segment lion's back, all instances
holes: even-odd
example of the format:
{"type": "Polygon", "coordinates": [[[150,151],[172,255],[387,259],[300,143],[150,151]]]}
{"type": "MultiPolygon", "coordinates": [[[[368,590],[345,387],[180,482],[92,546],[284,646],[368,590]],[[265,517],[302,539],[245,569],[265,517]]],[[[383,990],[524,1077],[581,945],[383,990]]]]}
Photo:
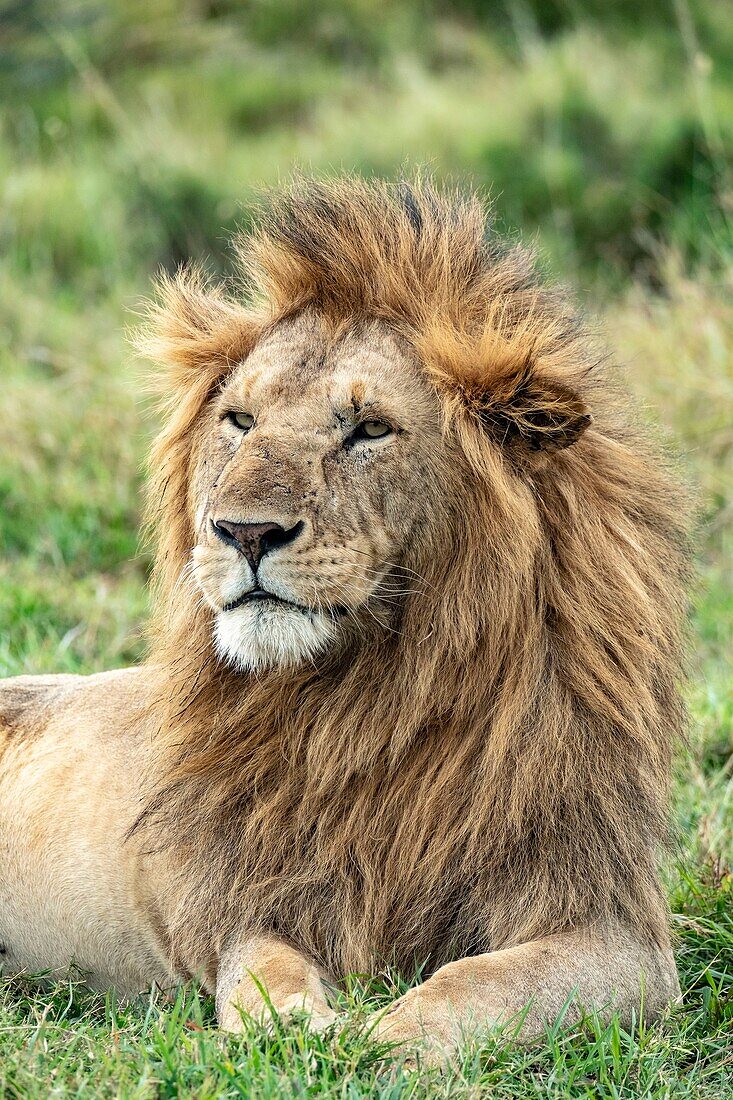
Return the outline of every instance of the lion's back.
{"type": "Polygon", "coordinates": [[[149,670],[142,666],[88,675],[65,674],[43,675],[24,675],[0,680],[0,752],[17,738],[31,739],[42,735],[50,725],[61,719],[72,709],[81,715],[87,713],[89,722],[108,728],[118,726],[121,718],[142,707],[146,698],[149,670]]]}

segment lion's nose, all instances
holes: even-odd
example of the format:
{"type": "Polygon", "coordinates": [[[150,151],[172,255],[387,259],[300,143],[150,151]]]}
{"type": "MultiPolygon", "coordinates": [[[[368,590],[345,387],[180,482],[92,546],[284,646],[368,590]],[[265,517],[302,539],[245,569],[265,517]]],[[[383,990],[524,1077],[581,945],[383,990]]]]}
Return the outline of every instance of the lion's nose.
{"type": "Polygon", "coordinates": [[[277,522],[251,523],[244,523],[223,519],[212,521],[214,532],[222,541],[235,546],[245,557],[255,574],[263,556],[269,551],[291,543],[300,533],[304,526],[303,521],[299,521],[292,527],[287,529],[277,522]]]}

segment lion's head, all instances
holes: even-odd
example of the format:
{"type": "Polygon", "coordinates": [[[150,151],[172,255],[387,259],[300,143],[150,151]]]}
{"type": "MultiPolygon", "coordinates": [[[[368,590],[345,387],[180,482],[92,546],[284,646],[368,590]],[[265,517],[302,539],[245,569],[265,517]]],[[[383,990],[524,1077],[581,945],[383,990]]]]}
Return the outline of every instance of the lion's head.
{"type": "MultiPolygon", "coordinates": [[[[591,422],[586,405],[588,352],[576,342],[573,321],[557,300],[551,326],[546,317],[553,296],[541,288],[524,254],[487,240],[481,205],[417,186],[398,188],[351,182],[334,185],[301,184],[274,206],[257,235],[242,244],[241,253],[260,299],[246,308],[204,289],[195,275],[165,284],[159,336],[151,344],[173,367],[179,406],[157,452],[169,500],[171,437],[181,447],[180,416],[194,397],[196,422],[184,415],[189,441],[185,469],[172,472],[186,478],[190,572],[213,615],[212,628],[218,655],[241,671],[293,665],[398,628],[407,599],[447,580],[473,542],[487,489],[501,507],[529,508],[521,483],[548,456],[573,444],[591,422]]],[[[502,556],[501,538],[490,552],[502,556]]]]}
{"type": "Polygon", "coordinates": [[[232,371],[202,413],[192,487],[196,508],[192,574],[214,613],[215,642],[223,658],[242,670],[297,663],[353,639],[355,632],[392,629],[405,593],[419,586],[419,561],[446,529],[452,483],[441,430],[439,402],[409,348],[383,324],[375,321],[337,328],[310,309],[270,330],[232,371]]]}
{"type": "Polygon", "coordinates": [[[655,847],[664,837],[669,747],[683,716],[677,689],[686,553],[684,496],[609,385],[609,370],[561,294],[545,285],[525,252],[493,236],[480,200],[413,186],[348,180],[297,184],[273,199],[239,249],[247,292],[235,296],[188,271],[164,282],[143,348],[163,366],[166,423],[153,451],[149,515],[156,532],[159,611],[153,645],[156,766],[142,816],[181,856],[186,899],[179,908],[181,941],[212,934],[205,915],[224,912],[234,929],[245,897],[252,925],[284,929],[332,970],[364,969],[380,953],[402,961],[487,949],[611,915],[662,936],[664,904],[655,871],[655,847]]]}

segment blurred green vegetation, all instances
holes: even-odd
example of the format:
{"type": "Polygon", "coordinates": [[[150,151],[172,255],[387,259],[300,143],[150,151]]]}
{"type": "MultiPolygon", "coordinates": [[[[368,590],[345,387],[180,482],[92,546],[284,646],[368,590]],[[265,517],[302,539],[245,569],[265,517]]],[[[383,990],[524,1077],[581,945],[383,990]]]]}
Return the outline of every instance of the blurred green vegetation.
{"type": "Polygon", "coordinates": [[[540,233],[543,244],[567,271],[655,277],[660,241],[673,240],[687,260],[714,263],[730,245],[733,208],[733,28],[729,0],[622,0],[611,5],[577,0],[466,0],[445,4],[414,0],[164,0],[152,6],[136,0],[25,0],[0,13],[0,92],[4,101],[0,162],[6,173],[0,241],[21,274],[48,273],[61,285],[84,283],[87,292],[106,291],[121,278],[204,254],[226,270],[225,238],[245,213],[253,187],[272,181],[296,163],[321,168],[344,165],[362,172],[394,173],[405,161],[430,162],[438,170],[475,183],[496,195],[502,227],[540,233]]]}
{"type": "Polygon", "coordinates": [[[302,1034],[251,1037],[224,1048],[215,1035],[188,1034],[179,1003],[147,1014],[56,991],[49,996],[0,982],[0,1093],[21,1097],[47,1094],[96,1096],[241,1095],[282,1095],[451,1095],[660,1097],[723,1097],[731,1063],[733,786],[733,14],[728,0],[159,0],[0,0],[0,673],[91,671],[142,658],[149,554],[138,547],[143,457],[156,422],[124,335],[156,270],[193,259],[224,275],[232,272],[229,235],[248,222],[254,194],[297,168],[393,174],[412,164],[429,164],[438,177],[473,184],[494,197],[498,227],[538,243],[547,266],[575,287],[583,304],[601,313],[606,338],[625,368],[631,393],[673,441],[700,499],[699,574],[691,642],[691,735],[675,787],[679,841],[669,879],[686,1003],[671,1027],[619,1036],[617,1023],[601,1038],[549,1044],[535,1056],[492,1047],[455,1076],[411,1086],[409,1076],[381,1077],[370,1045],[347,1037],[336,1049],[302,1034]]]}

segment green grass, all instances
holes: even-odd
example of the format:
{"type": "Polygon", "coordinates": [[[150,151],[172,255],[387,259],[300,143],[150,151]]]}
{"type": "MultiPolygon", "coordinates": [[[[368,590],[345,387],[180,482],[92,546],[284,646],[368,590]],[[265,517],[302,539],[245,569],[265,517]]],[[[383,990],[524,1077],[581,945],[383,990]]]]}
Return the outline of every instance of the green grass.
{"type": "Polygon", "coordinates": [[[447,7],[428,0],[222,0],[209,4],[29,0],[0,11],[0,545],[0,673],[90,671],[134,662],[143,656],[148,557],[138,546],[143,458],[155,426],[124,336],[155,269],[194,256],[223,274],[231,270],[226,235],[248,219],[252,192],[298,165],[395,173],[405,160],[422,161],[495,194],[499,225],[538,239],[549,267],[579,288],[626,371],[629,387],[681,456],[681,473],[697,486],[700,503],[699,576],[690,636],[690,739],[677,756],[674,803],[676,836],[666,867],[684,999],[660,1024],[627,1032],[596,1024],[527,1048],[495,1035],[479,1050],[467,1048],[445,1073],[401,1070],[364,1034],[368,1014],[395,994],[388,976],[342,990],[343,1023],[322,1039],[300,1026],[251,1029],[239,1040],[215,1032],[211,1005],[190,988],[172,1002],[159,995],[123,1007],[72,979],[49,990],[27,980],[0,979],[0,1094],[12,1097],[440,1096],[664,1098],[733,1096],[733,589],[733,32],[726,0],[654,0],[601,5],[600,0],[461,0],[447,7]]]}
{"type": "Polygon", "coordinates": [[[119,1006],[112,995],[92,994],[74,979],[43,995],[28,981],[7,982],[0,990],[0,1087],[5,1095],[22,1100],[52,1096],[149,1098],[182,1097],[463,1097],[652,1098],[688,1096],[721,1100],[731,1093],[733,1007],[724,959],[733,953],[733,925],[730,890],[709,867],[705,883],[684,877],[676,897],[687,915],[679,920],[678,961],[686,993],[684,1008],[675,1008],[661,1025],[623,1030],[616,1020],[605,1026],[592,1017],[576,1030],[548,1029],[545,1042],[530,1046],[511,1042],[511,1033],[463,1049],[456,1061],[446,1068],[404,1068],[387,1048],[368,1041],[369,1015],[387,1005],[395,989],[354,980],[339,997],[344,1019],[323,1036],[310,1034],[304,1021],[285,1024],[275,1019],[269,1029],[251,1022],[241,1037],[222,1036],[214,1027],[213,1006],[194,989],[181,990],[174,999],[153,992],[140,1006],[119,1006]]]}

